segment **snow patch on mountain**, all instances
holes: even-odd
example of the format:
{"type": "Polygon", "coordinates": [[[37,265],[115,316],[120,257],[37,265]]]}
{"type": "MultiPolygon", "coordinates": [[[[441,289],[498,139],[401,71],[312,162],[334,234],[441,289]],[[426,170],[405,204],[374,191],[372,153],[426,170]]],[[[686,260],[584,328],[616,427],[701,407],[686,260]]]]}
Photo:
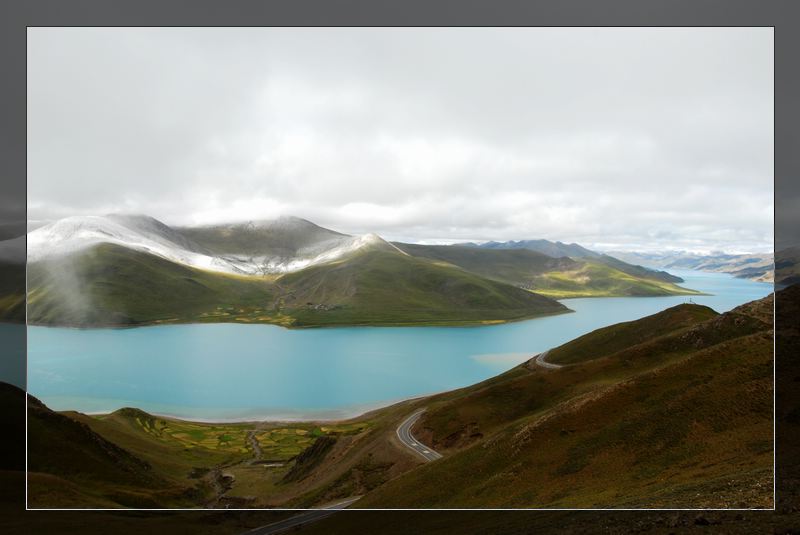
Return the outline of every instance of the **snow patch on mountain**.
{"type": "MultiPolygon", "coordinates": [[[[130,216],[111,215],[107,216],[79,216],[66,218],[29,232],[27,242],[27,258],[30,263],[74,253],[102,243],[109,243],[152,254],[174,262],[205,270],[233,274],[258,275],[289,273],[314,265],[336,260],[365,247],[381,244],[393,247],[377,235],[350,236],[344,235],[298,250],[296,255],[290,257],[270,256],[251,256],[231,254],[215,255],[161,222],[146,216],[130,216]]],[[[279,226],[288,222],[288,220],[278,222],[279,226]]]]}

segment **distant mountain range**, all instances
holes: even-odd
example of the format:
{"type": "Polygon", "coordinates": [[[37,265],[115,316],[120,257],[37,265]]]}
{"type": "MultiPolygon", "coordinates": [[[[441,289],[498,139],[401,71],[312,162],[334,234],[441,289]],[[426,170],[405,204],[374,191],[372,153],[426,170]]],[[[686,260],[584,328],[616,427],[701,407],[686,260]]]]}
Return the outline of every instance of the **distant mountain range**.
{"type": "Polygon", "coordinates": [[[655,268],[672,269],[689,269],[712,272],[728,273],[736,277],[765,282],[771,282],[775,280],[775,267],[772,254],[726,254],[722,253],[706,255],[682,252],[643,253],[615,251],[610,254],[625,261],[637,263],[655,268]]]}
{"type": "Polygon", "coordinates": [[[668,282],[678,283],[683,282],[682,278],[670,274],[664,271],[660,271],[620,260],[621,257],[614,257],[587,249],[575,243],[568,244],[558,241],[554,242],[544,239],[501,242],[492,241],[481,244],[468,243],[466,245],[488,249],[522,249],[534,251],[556,258],[567,257],[575,259],[587,259],[607,265],[633,276],[651,278],[668,282]]]}
{"type": "Polygon", "coordinates": [[[552,257],[591,258],[596,258],[601,256],[601,254],[585,248],[575,243],[568,244],[558,241],[554,242],[544,239],[538,239],[536,240],[525,240],[500,242],[494,241],[485,242],[480,244],[470,242],[465,244],[466,245],[490,249],[527,249],[539,252],[552,257]]]}
{"type": "MultiPolygon", "coordinates": [[[[537,244],[558,256],[535,251],[529,246],[431,246],[387,242],[375,233],[352,237],[295,217],[238,224],[195,227],[171,227],[148,216],[112,215],[65,218],[36,229],[27,234],[27,318],[30,323],[70,325],[129,325],[155,323],[232,321],[274,323],[292,327],[335,325],[469,324],[512,320],[570,311],[554,297],[676,295],[697,293],[674,284],[682,279],[587,250],[575,244],[567,246],[542,240],[514,244],[537,244]],[[554,252],[562,246],[575,253],[575,258],[554,252]]],[[[0,319],[24,319],[25,300],[19,289],[25,274],[15,267],[23,260],[24,237],[0,242],[0,268],[4,281],[0,286],[0,319]]]]}

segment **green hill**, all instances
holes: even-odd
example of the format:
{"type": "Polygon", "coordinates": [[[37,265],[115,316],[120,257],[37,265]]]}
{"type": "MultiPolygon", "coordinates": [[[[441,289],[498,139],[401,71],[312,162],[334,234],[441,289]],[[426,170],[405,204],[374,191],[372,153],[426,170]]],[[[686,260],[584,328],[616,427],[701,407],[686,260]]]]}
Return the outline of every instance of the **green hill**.
{"type": "Polygon", "coordinates": [[[556,258],[527,249],[485,249],[472,246],[448,245],[439,246],[396,243],[395,245],[410,255],[456,266],[485,277],[519,286],[526,284],[534,277],[549,272],[577,269],[582,263],[566,257],[556,258]]]}
{"type": "Polygon", "coordinates": [[[683,295],[697,294],[698,292],[675,285],[683,280],[669,274],[631,265],[606,255],[599,255],[574,259],[567,257],[555,258],[527,248],[487,248],[463,245],[434,246],[396,243],[399,248],[411,255],[449,264],[488,278],[521,287],[552,298],[586,297],[683,295]]]}
{"type": "Polygon", "coordinates": [[[722,315],[695,305],[680,305],[654,316],[600,330],[550,352],[576,364],[550,370],[529,362],[497,377],[471,387],[436,396],[414,405],[429,408],[413,429],[414,436],[446,456],[441,460],[421,466],[376,489],[354,505],[360,507],[772,507],[772,331],[765,318],[771,318],[771,297],[722,315]],[[593,339],[599,347],[593,356],[586,349],[593,339]]]}
{"type": "Polygon", "coordinates": [[[199,424],[155,417],[137,409],[125,408],[105,416],[89,416],[75,412],[54,412],[34,398],[29,398],[28,427],[29,503],[35,507],[137,507],[146,508],[193,507],[216,501],[225,481],[218,468],[250,458],[252,454],[246,443],[246,432],[253,424],[199,424]]]}
{"type": "Polygon", "coordinates": [[[86,423],[52,411],[31,396],[28,403],[28,446],[29,502],[32,507],[88,507],[99,506],[158,507],[166,504],[177,505],[189,503],[182,490],[154,471],[152,465],[124,448],[93,431],[86,423]]]}
{"type": "MultiPolygon", "coordinates": [[[[27,282],[27,320],[33,324],[80,326],[128,326],[159,323],[198,322],[249,322],[301,327],[332,325],[461,325],[508,321],[569,311],[552,299],[577,297],[682,295],[698,293],[675,285],[676,278],[583,249],[579,246],[542,241],[510,242],[493,247],[390,244],[373,234],[355,237],[329,230],[301,218],[287,217],[254,223],[174,228],[147,216],[114,215],[65,218],[30,232],[26,281],[21,264],[0,263],[0,320],[22,322],[26,313],[21,287],[27,282]],[[530,248],[580,253],[579,259],[549,256],[530,248]]],[[[16,239],[0,243],[8,259],[21,255],[24,243],[16,239]]]]}
{"type": "Polygon", "coordinates": [[[490,242],[479,245],[473,243],[464,245],[483,249],[504,250],[517,250],[521,249],[534,251],[556,258],[567,257],[578,260],[592,260],[609,266],[629,275],[651,279],[659,280],[663,282],[680,283],[684,280],[667,272],[632,264],[615,257],[589,250],[575,243],[567,244],[560,242],[552,242],[548,240],[540,239],[536,240],[509,241],[505,242],[490,242]]]}
{"type": "MultiPolygon", "coordinates": [[[[512,320],[569,311],[566,307],[555,301],[500,282],[489,280],[453,267],[407,256],[384,242],[353,254],[339,261],[315,266],[281,277],[240,276],[206,271],[175,263],[157,256],[111,244],[104,244],[50,261],[33,263],[28,265],[28,321],[33,324],[89,326],[187,322],[255,322],[297,326],[361,324],[387,325],[402,324],[462,324],[512,320]]],[[[10,294],[5,314],[13,314],[18,300],[10,294]]]]}
{"type": "Polygon", "coordinates": [[[183,321],[205,321],[208,314],[217,313],[223,318],[232,311],[245,307],[268,306],[274,298],[274,288],[268,280],[208,272],[181,265],[154,255],[111,244],[101,244],[84,251],[50,261],[33,263],[28,265],[28,321],[33,324],[80,325],[131,325],[149,323],[183,321]]]}
{"type": "Polygon", "coordinates": [[[631,264],[609,255],[604,254],[597,257],[596,261],[600,262],[629,275],[650,279],[658,280],[663,282],[676,283],[685,282],[682,278],[671,274],[665,271],[661,271],[648,268],[638,265],[631,264]]]}
{"type": "Polygon", "coordinates": [[[271,422],[217,423],[193,422],[152,415],[136,408],[124,408],[107,415],[91,416],[71,411],[54,412],[32,398],[29,407],[29,503],[34,507],[139,507],[143,508],[194,507],[248,507],[305,506],[323,498],[318,490],[332,488],[345,493],[364,493],[414,467],[416,463],[401,451],[385,447],[387,437],[394,433],[393,421],[402,415],[404,407],[389,407],[375,414],[344,422],[271,422]]]}
{"type": "Polygon", "coordinates": [[[666,282],[657,278],[645,278],[623,272],[601,261],[592,259],[583,261],[576,269],[546,272],[532,278],[526,287],[541,294],[556,298],[628,296],[644,297],[670,295],[698,295],[700,292],[682,287],[670,282],[666,282]]]}
{"type": "Polygon", "coordinates": [[[286,313],[297,319],[295,325],[314,324],[398,324],[427,323],[475,323],[519,319],[540,315],[568,312],[567,308],[554,300],[499,282],[487,279],[451,266],[404,254],[388,248],[372,248],[358,253],[342,261],[308,268],[302,271],[285,275],[278,279],[278,284],[290,288],[290,292],[284,302],[286,313]]]}
{"type": "Polygon", "coordinates": [[[673,334],[682,329],[686,329],[698,323],[716,317],[717,313],[707,306],[682,304],[638,320],[620,323],[596,330],[547,352],[547,361],[559,364],[572,364],[606,356],[638,344],[647,342],[664,335],[673,334]]]}

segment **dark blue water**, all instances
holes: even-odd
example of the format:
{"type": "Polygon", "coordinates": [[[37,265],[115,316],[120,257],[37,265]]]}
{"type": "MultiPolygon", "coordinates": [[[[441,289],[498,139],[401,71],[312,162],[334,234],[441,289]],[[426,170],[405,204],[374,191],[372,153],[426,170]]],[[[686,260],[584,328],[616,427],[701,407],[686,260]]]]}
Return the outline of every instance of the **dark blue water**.
{"type": "MultiPolygon", "coordinates": [[[[150,412],[200,420],[269,418],[332,418],[352,415],[396,400],[466,386],[504,371],[540,352],[605,325],[636,319],[689,300],[685,297],[571,299],[563,301],[574,313],[506,324],[476,327],[363,327],[290,330],[273,325],[203,324],[84,330],[62,328],[28,327],[28,390],[55,410],[73,409],[85,412],[108,412],[124,406],[135,406],[150,412]]],[[[684,286],[714,294],[691,299],[721,312],[771,293],[773,285],[738,279],[723,274],[677,272],[686,279],[684,286]]]]}

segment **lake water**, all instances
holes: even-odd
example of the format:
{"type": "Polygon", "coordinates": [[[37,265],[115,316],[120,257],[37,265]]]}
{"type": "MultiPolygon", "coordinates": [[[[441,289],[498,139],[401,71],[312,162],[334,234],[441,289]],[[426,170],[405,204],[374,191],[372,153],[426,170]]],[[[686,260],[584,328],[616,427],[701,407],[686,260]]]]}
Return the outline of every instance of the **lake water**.
{"type": "MultiPolygon", "coordinates": [[[[272,325],[200,324],[140,327],[129,329],[78,329],[43,327],[28,327],[28,391],[56,410],[74,409],[84,412],[108,412],[130,405],[150,412],[198,420],[297,419],[348,417],[392,401],[467,386],[505,371],[536,354],[598,328],[615,323],[636,319],[690,300],[686,296],[652,297],[573,299],[563,301],[574,313],[498,325],[471,327],[359,327],[291,330],[272,325]]],[[[721,312],[771,293],[773,284],[758,283],[721,274],[675,271],[687,281],[682,285],[714,295],[691,297],[693,301],[721,312]]]]}

